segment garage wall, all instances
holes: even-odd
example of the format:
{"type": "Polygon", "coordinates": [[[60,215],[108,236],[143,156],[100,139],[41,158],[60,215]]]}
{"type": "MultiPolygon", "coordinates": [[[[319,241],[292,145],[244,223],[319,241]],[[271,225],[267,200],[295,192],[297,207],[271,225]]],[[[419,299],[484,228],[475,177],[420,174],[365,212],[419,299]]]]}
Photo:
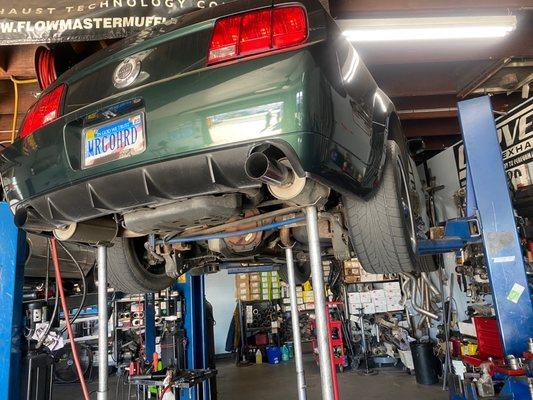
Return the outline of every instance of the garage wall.
{"type": "Polygon", "coordinates": [[[214,274],[209,274],[205,276],[205,286],[206,298],[213,305],[214,318],[216,323],[214,328],[215,344],[215,354],[221,354],[227,353],[225,349],[226,339],[228,331],[233,315],[236,304],[235,295],[235,280],[234,275],[228,275],[226,271],[222,271],[214,274]]]}

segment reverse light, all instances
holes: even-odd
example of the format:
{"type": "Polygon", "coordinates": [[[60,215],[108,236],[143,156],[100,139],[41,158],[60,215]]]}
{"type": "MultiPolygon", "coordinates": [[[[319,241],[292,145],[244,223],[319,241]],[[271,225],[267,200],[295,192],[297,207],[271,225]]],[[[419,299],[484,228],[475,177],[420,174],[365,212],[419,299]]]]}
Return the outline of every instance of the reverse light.
{"type": "Polygon", "coordinates": [[[65,84],[61,84],[48,93],[38,99],[36,103],[32,106],[30,108],[25,118],[19,131],[19,137],[23,138],[31,134],[42,127],[54,121],[60,116],[61,108],[61,102],[65,88],[65,84]]]}
{"type": "Polygon", "coordinates": [[[282,6],[249,12],[220,19],[216,21],[211,40],[207,60],[208,64],[212,64],[251,55],[294,46],[303,43],[307,38],[308,33],[307,18],[305,9],[299,6],[282,6]]]}

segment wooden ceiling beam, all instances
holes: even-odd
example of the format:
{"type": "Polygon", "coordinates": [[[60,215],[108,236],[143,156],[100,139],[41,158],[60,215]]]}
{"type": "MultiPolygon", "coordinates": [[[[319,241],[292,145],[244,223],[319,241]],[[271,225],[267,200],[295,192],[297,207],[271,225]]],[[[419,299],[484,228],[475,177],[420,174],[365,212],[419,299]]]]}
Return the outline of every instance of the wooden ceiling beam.
{"type": "Polygon", "coordinates": [[[36,74],[34,64],[35,51],[37,47],[36,45],[22,45],[18,46],[4,46],[0,47],[0,53],[2,54],[0,57],[0,79],[8,79],[12,76],[19,78],[35,78],[36,74]]]}

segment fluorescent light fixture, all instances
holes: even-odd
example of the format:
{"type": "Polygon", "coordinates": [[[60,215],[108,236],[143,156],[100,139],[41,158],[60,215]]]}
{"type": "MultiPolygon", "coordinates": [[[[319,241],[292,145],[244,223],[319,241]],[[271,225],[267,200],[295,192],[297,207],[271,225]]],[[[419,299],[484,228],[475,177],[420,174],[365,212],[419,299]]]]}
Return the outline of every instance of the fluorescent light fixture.
{"type": "Polygon", "coordinates": [[[515,16],[510,15],[506,16],[485,16],[451,17],[405,18],[337,20],[348,40],[356,42],[395,41],[453,40],[460,39],[499,38],[504,36],[516,29],[517,21],[515,16]]]}

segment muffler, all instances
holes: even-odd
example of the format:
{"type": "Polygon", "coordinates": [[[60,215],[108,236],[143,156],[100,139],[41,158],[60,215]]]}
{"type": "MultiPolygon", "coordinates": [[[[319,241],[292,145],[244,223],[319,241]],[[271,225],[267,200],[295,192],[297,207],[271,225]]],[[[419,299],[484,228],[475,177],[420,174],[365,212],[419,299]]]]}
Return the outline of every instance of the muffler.
{"type": "Polygon", "coordinates": [[[104,217],[78,223],[72,223],[63,228],[54,229],[53,233],[56,238],[61,241],[66,241],[86,243],[94,244],[105,243],[111,243],[116,238],[118,231],[118,226],[115,220],[108,217],[104,217]]]}
{"type": "Polygon", "coordinates": [[[252,179],[260,181],[266,184],[270,192],[275,198],[299,205],[304,205],[315,204],[329,197],[330,189],[313,180],[303,177],[299,177],[294,171],[288,159],[284,158],[277,160],[272,160],[265,154],[261,152],[256,152],[251,154],[246,161],[245,166],[245,173],[252,179]]]}

